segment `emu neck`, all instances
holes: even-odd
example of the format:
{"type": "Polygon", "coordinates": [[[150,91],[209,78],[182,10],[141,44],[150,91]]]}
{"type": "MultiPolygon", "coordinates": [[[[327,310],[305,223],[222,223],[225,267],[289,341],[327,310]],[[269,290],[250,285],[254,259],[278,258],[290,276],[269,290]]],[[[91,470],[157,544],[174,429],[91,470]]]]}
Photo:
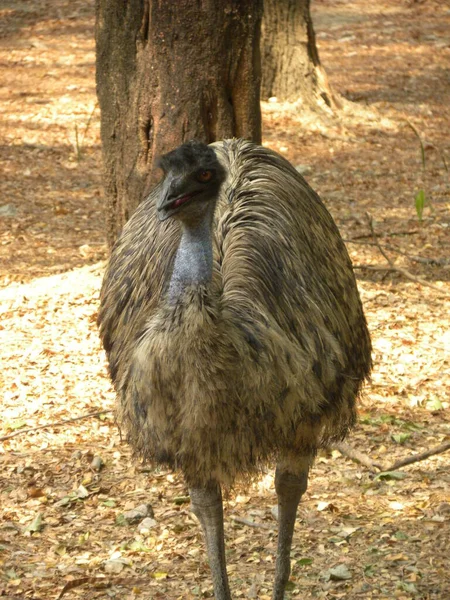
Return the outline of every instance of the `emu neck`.
{"type": "Polygon", "coordinates": [[[182,223],[182,233],[180,243],[176,255],[168,292],[169,301],[174,304],[183,294],[187,287],[193,287],[207,284],[211,282],[213,265],[212,234],[212,215],[205,215],[205,218],[195,223],[182,223]]]}

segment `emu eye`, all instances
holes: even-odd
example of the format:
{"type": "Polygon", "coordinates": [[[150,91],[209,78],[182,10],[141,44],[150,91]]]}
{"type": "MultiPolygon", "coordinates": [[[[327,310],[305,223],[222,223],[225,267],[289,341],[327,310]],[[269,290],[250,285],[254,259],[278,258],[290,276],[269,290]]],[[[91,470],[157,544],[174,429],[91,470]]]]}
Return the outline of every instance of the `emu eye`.
{"type": "Polygon", "coordinates": [[[206,183],[210,181],[212,179],[213,173],[211,170],[200,170],[196,175],[197,180],[202,183],[206,183]]]}

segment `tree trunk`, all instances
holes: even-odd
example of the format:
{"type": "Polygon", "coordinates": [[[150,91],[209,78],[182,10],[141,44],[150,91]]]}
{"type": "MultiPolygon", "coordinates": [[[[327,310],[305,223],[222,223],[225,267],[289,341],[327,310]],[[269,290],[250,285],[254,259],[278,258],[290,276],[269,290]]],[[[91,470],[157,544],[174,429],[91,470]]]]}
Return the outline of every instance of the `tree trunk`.
{"type": "Polygon", "coordinates": [[[266,99],[277,96],[278,100],[295,101],[300,101],[307,106],[315,106],[319,97],[329,106],[334,108],[338,102],[329,85],[326,74],[320,62],[315,40],[315,35],[310,14],[310,0],[264,0],[264,14],[261,41],[262,69],[261,98],[266,99]]]}
{"type": "Polygon", "coordinates": [[[260,58],[259,49],[262,0],[182,0],[162,2],[158,0],[96,0],[97,91],[101,112],[101,132],[105,179],[108,242],[112,244],[126,221],[155,182],[155,158],[192,137],[207,143],[229,137],[241,137],[261,142],[261,120],[259,100],[260,76],[260,58]]]}

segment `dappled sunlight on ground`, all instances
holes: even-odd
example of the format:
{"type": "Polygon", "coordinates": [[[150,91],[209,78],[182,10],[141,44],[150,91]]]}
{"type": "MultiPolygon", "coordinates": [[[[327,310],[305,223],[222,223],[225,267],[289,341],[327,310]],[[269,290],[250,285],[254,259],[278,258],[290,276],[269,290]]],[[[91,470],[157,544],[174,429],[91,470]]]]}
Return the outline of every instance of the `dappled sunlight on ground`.
{"type": "MultiPolygon", "coordinates": [[[[121,438],[112,413],[114,398],[96,328],[99,290],[106,257],[103,223],[99,121],[94,78],[94,8],[81,0],[11,2],[1,10],[1,103],[0,298],[1,423],[0,460],[0,596],[13,599],[55,600],[66,583],[92,577],[84,585],[67,591],[64,598],[179,599],[213,597],[200,527],[189,511],[187,492],[180,476],[140,465],[121,438]],[[144,532],[122,518],[125,510],[151,503],[156,524],[144,532]]],[[[374,373],[360,404],[360,421],[349,443],[387,469],[397,460],[437,445],[449,439],[450,339],[450,245],[449,114],[450,6],[440,2],[316,0],[313,13],[321,57],[335,90],[345,97],[343,112],[336,115],[326,110],[311,112],[275,101],[264,103],[264,143],[286,156],[321,195],[339,225],[353,261],[374,345],[374,373]],[[419,222],[413,199],[422,188],[428,201],[419,222]],[[426,161],[423,169],[420,140],[426,161]]],[[[288,599],[334,598],[447,600],[450,587],[448,568],[448,530],[450,518],[450,456],[445,452],[386,476],[377,476],[333,450],[319,455],[299,511],[292,555],[293,568],[288,599]],[[341,567],[341,577],[330,578],[331,567],[341,567]]],[[[277,527],[271,511],[275,501],[271,472],[246,489],[238,486],[226,500],[225,512],[229,570],[234,598],[271,598],[277,527]]]]}

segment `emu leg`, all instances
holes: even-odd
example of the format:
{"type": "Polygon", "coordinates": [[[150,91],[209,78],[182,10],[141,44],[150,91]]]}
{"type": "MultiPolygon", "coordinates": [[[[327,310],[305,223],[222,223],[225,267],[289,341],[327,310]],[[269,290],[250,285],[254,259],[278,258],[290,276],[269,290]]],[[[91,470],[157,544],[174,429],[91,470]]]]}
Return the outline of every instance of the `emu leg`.
{"type": "Polygon", "coordinates": [[[199,520],[202,526],[205,535],[208,557],[212,575],[215,598],[217,600],[231,600],[226,567],[223,520],[223,508],[221,490],[219,484],[206,488],[196,488],[190,489],[190,494],[192,506],[192,510],[199,520]]]}
{"type": "Polygon", "coordinates": [[[275,486],[278,498],[278,541],[275,584],[273,594],[273,600],[283,600],[285,588],[290,575],[290,556],[294,527],[298,505],[303,494],[307,489],[308,474],[311,461],[311,457],[300,457],[292,460],[286,459],[277,464],[275,476],[275,486]]]}

